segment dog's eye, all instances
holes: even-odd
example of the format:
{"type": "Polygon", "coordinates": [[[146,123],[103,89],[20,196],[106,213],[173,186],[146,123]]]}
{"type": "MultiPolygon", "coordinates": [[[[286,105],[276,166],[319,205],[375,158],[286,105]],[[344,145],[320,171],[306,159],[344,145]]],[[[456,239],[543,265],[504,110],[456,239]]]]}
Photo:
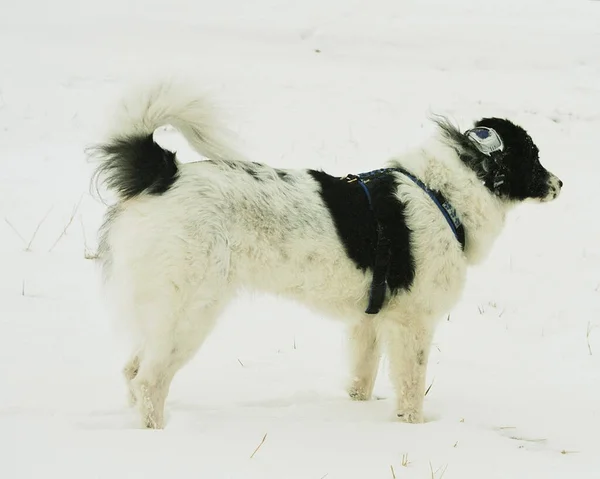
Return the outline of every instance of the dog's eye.
{"type": "Polygon", "coordinates": [[[482,153],[489,155],[496,151],[501,151],[504,149],[504,145],[500,136],[494,129],[485,127],[476,127],[466,132],[466,135],[482,153]]]}

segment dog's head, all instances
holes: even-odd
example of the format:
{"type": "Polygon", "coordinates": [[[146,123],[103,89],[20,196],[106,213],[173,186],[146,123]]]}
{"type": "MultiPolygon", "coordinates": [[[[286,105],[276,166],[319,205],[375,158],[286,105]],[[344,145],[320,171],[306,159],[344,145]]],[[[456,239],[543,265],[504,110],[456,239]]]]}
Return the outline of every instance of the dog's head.
{"type": "Polygon", "coordinates": [[[475,171],[489,190],[502,199],[508,201],[521,201],[530,200],[538,202],[546,202],[555,199],[559,194],[563,184],[561,180],[542,166],[539,160],[539,150],[528,133],[524,129],[505,119],[495,118],[483,118],[470,129],[463,133],[447,125],[442,127],[455,143],[462,161],[475,171]]]}

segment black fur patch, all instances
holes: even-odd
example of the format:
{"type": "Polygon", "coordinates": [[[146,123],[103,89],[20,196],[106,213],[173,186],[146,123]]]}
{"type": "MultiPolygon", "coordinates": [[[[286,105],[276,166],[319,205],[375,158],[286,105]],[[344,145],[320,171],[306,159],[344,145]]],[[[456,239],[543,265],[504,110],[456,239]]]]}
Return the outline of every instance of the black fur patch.
{"type": "Polygon", "coordinates": [[[287,182],[289,182],[291,178],[291,176],[286,172],[282,170],[278,170],[277,168],[276,172],[279,178],[284,181],[287,182]]]}
{"type": "Polygon", "coordinates": [[[523,200],[527,198],[544,198],[549,192],[549,173],[541,164],[539,160],[539,150],[528,133],[522,128],[505,119],[495,118],[484,118],[476,123],[476,126],[483,126],[494,129],[504,141],[504,151],[491,154],[492,158],[503,176],[503,183],[495,188],[496,193],[512,200],[523,200]]]}
{"type": "Polygon", "coordinates": [[[309,174],[319,183],[321,196],[333,219],[339,237],[343,244],[348,255],[361,271],[373,271],[377,241],[377,221],[382,226],[386,237],[391,242],[390,258],[387,277],[388,285],[392,293],[396,293],[399,289],[409,289],[414,281],[415,271],[414,261],[410,247],[410,231],[405,220],[405,206],[394,196],[396,185],[392,174],[387,174],[380,177],[377,182],[369,185],[373,207],[371,211],[365,192],[357,182],[350,183],[345,179],[337,178],[320,171],[308,170],[309,174]]]}
{"type": "Polygon", "coordinates": [[[119,192],[123,199],[135,197],[143,192],[154,195],[159,195],[168,191],[178,177],[178,169],[174,153],[164,149],[154,142],[152,135],[138,135],[119,138],[105,144],[97,146],[94,150],[103,157],[102,163],[96,171],[96,177],[103,176],[108,187],[119,192]]]}
{"type": "Polygon", "coordinates": [[[527,198],[544,198],[549,192],[550,186],[548,182],[550,174],[539,162],[539,150],[528,133],[521,127],[506,119],[496,118],[483,118],[474,125],[477,127],[481,126],[494,129],[498,133],[504,144],[504,150],[495,152],[488,156],[478,150],[474,143],[463,133],[448,123],[438,122],[448,138],[453,141],[462,161],[477,173],[488,189],[498,196],[510,200],[523,200],[527,198]]]}
{"type": "Polygon", "coordinates": [[[425,354],[424,350],[419,350],[417,354],[417,364],[421,366],[423,366],[425,361],[425,354]]]}
{"type": "Polygon", "coordinates": [[[263,181],[263,177],[260,174],[256,166],[261,167],[263,166],[257,163],[250,163],[246,164],[244,163],[240,163],[240,167],[257,181],[263,181]]]}

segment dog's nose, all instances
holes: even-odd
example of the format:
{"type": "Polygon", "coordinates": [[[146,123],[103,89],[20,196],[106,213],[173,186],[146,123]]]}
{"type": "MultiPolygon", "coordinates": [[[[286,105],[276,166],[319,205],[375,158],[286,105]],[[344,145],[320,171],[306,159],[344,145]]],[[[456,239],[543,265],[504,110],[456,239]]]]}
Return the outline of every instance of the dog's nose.
{"type": "Polygon", "coordinates": [[[562,180],[558,180],[559,188],[562,188],[563,184],[562,180]]]}

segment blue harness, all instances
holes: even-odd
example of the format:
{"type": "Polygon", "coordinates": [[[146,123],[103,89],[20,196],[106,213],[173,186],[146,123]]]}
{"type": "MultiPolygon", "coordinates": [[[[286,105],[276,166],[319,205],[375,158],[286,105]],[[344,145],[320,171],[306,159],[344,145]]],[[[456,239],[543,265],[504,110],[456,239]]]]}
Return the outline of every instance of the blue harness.
{"type": "MultiPolygon", "coordinates": [[[[370,211],[375,212],[368,183],[390,172],[397,172],[401,173],[410,179],[428,194],[443,215],[460,245],[463,250],[465,246],[465,230],[454,207],[437,191],[431,190],[421,181],[403,168],[397,167],[393,168],[384,168],[354,175],[348,175],[344,178],[350,183],[356,181],[362,188],[368,201],[370,211]]],[[[389,243],[380,224],[377,220],[377,244],[375,258],[375,263],[373,267],[373,278],[370,290],[368,307],[365,312],[369,314],[376,314],[381,310],[385,297],[387,279],[386,278],[389,256],[389,243]]]]}

